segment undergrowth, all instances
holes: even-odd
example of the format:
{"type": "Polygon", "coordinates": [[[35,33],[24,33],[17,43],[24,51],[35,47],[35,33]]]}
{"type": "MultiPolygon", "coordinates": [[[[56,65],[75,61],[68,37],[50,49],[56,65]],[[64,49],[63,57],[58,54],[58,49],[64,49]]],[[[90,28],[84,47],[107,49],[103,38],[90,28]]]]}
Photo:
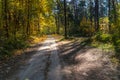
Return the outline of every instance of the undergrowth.
{"type": "Polygon", "coordinates": [[[31,36],[26,39],[20,38],[13,39],[9,39],[3,42],[0,46],[0,60],[3,60],[11,57],[15,55],[14,54],[18,52],[19,50],[21,54],[22,52],[22,51],[28,47],[32,44],[34,44],[38,43],[42,41],[46,38],[45,36],[39,37],[35,36],[31,36]]]}
{"type": "Polygon", "coordinates": [[[101,49],[105,51],[112,52],[114,53],[112,57],[111,58],[112,62],[119,64],[120,64],[120,39],[116,37],[112,34],[104,33],[99,32],[99,33],[96,34],[96,35],[91,38],[92,42],[91,41],[91,46],[93,46],[101,49]]]}

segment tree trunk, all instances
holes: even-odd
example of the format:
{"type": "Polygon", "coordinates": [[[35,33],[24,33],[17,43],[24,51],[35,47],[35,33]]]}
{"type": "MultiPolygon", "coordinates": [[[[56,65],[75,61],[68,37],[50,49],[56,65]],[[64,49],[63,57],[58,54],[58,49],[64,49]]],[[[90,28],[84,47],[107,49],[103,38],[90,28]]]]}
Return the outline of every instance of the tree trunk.
{"type": "Polygon", "coordinates": [[[109,33],[111,33],[111,0],[108,0],[108,11],[109,23],[109,33]]]}
{"type": "Polygon", "coordinates": [[[66,10],[66,0],[64,0],[64,25],[65,29],[64,34],[65,38],[67,38],[67,23],[66,10]]]}
{"type": "Polygon", "coordinates": [[[4,18],[2,19],[6,22],[4,22],[5,34],[6,37],[9,38],[9,34],[8,23],[8,19],[6,18],[8,18],[7,14],[8,10],[7,7],[8,9],[8,4],[7,6],[8,2],[9,1],[5,0],[3,2],[4,6],[3,4],[3,12],[4,18]]]}
{"type": "Polygon", "coordinates": [[[112,0],[112,3],[114,15],[114,22],[116,23],[117,18],[116,5],[116,1],[114,0],[112,0]]]}
{"type": "Polygon", "coordinates": [[[26,0],[28,1],[27,4],[27,35],[30,35],[30,18],[29,20],[30,16],[30,0],[26,0]]]}
{"type": "Polygon", "coordinates": [[[97,0],[95,0],[95,30],[98,31],[99,29],[99,1],[97,0]]]}

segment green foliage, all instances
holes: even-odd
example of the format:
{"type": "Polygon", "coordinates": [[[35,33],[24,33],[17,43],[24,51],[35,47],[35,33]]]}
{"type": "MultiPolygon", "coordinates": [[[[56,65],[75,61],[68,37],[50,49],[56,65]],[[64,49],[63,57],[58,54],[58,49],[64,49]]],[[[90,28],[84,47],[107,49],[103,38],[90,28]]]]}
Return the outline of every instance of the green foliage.
{"type": "Polygon", "coordinates": [[[110,34],[104,33],[97,33],[96,38],[97,40],[104,43],[109,42],[113,41],[112,40],[112,36],[110,34]]]}
{"type": "Polygon", "coordinates": [[[13,51],[17,49],[22,49],[27,47],[28,45],[26,41],[30,35],[31,36],[40,35],[40,36],[47,33],[55,33],[55,20],[54,15],[52,11],[53,11],[54,0],[0,0],[0,43],[0,58],[12,55],[12,51],[13,51]]]}
{"type": "MultiPolygon", "coordinates": [[[[116,52],[119,52],[120,50],[120,39],[118,40],[114,43],[116,52]]],[[[120,55],[120,54],[119,53],[119,55],[120,55]]]]}
{"type": "Polygon", "coordinates": [[[119,41],[118,39],[116,43],[120,50],[120,38],[119,41]]]}
{"type": "Polygon", "coordinates": [[[2,59],[6,57],[7,56],[11,56],[8,50],[7,51],[4,47],[0,47],[0,59],[2,59]]]}
{"type": "Polygon", "coordinates": [[[1,48],[0,46],[0,59],[7,57],[13,56],[12,55],[12,51],[16,49],[22,49],[27,47],[29,45],[25,42],[26,41],[21,39],[17,38],[19,39],[10,39],[5,42],[2,46],[1,48]]]}
{"type": "Polygon", "coordinates": [[[94,27],[91,26],[91,24],[90,20],[87,20],[84,16],[82,20],[80,23],[80,29],[83,36],[90,36],[94,31],[94,27]]]}
{"type": "Polygon", "coordinates": [[[103,34],[100,36],[100,40],[104,42],[110,42],[111,40],[111,35],[109,34],[103,34]]]}

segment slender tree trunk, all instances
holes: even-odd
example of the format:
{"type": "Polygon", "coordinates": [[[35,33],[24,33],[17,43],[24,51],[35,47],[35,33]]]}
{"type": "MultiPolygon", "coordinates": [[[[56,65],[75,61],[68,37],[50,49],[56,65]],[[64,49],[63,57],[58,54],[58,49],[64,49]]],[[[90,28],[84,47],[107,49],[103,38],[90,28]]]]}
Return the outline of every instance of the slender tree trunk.
{"type": "Polygon", "coordinates": [[[99,0],[95,0],[95,30],[98,31],[99,29],[99,0]]]}
{"type": "Polygon", "coordinates": [[[56,13],[55,21],[56,19],[56,33],[59,34],[59,29],[58,24],[59,26],[58,19],[59,15],[58,17],[56,13]]]}
{"type": "Polygon", "coordinates": [[[109,33],[111,33],[111,0],[108,0],[108,11],[109,23],[109,33]]]}
{"type": "MultiPolygon", "coordinates": [[[[90,20],[91,24],[90,22],[91,26],[90,25],[92,31],[93,26],[93,2],[90,0],[90,11],[89,9],[90,15],[90,20]]],[[[90,35],[91,37],[93,33],[91,31],[90,35]]]]}
{"type": "Polygon", "coordinates": [[[8,1],[6,0],[3,1],[4,5],[4,15],[3,13],[4,17],[5,25],[4,23],[5,33],[6,31],[5,35],[8,39],[9,38],[9,34],[8,23],[8,15],[7,17],[8,8],[7,10],[8,6],[7,3],[8,5],[8,1]]]}
{"type": "Polygon", "coordinates": [[[27,4],[27,35],[30,35],[30,18],[29,20],[30,16],[30,0],[26,0],[28,1],[27,4]]]}
{"type": "MultiPolygon", "coordinates": [[[[60,28],[60,18],[59,20],[60,16],[59,14],[60,12],[61,11],[57,12],[56,17],[56,33],[59,34],[60,34],[60,30],[59,32],[60,28]]],[[[59,0],[57,0],[57,10],[60,10],[59,0]]]]}
{"type": "Polygon", "coordinates": [[[64,0],[64,25],[65,29],[64,34],[65,38],[67,38],[67,23],[66,10],[66,0],[64,0]]]}
{"type": "Polygon", "coordinates": [[[112,3],[114,15],[114,20],[115,24],[117,22],[116,19],[117,21],[117,17],[116,6],[116,1],[114,0],[112,0],[112,3]]]}
{"type": "Polygon", "coordinates": [[[41,31],[40,27],[41,29],[40,22],[40,17],[38,16],[39,17],[38,20],[38,33],[39,35],[41,31]]]}

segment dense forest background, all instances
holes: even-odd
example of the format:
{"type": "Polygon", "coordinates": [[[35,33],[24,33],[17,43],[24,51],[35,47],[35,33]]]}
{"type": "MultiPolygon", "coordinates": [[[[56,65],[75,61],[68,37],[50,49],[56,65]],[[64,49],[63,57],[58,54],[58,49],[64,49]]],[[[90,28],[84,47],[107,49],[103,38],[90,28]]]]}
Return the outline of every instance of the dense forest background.
{"type": "Polygon", "coordinates": [[[89,38],[93,41],[99,41],[99,42],[112,45],[112,46],[116,52],[116,56],[120,56],[119,52],[120,50],[120,0],[0,0],[0,58],[11,56],[11,52],[15,49],[21,49],[26,47],[28,43],[26,40],[33,38],[33,36],[41,36],[49,34],[58,34],[66,36],[64,37],[66,38],[74,36],[87,37],[91,37],[89,38]]]}

